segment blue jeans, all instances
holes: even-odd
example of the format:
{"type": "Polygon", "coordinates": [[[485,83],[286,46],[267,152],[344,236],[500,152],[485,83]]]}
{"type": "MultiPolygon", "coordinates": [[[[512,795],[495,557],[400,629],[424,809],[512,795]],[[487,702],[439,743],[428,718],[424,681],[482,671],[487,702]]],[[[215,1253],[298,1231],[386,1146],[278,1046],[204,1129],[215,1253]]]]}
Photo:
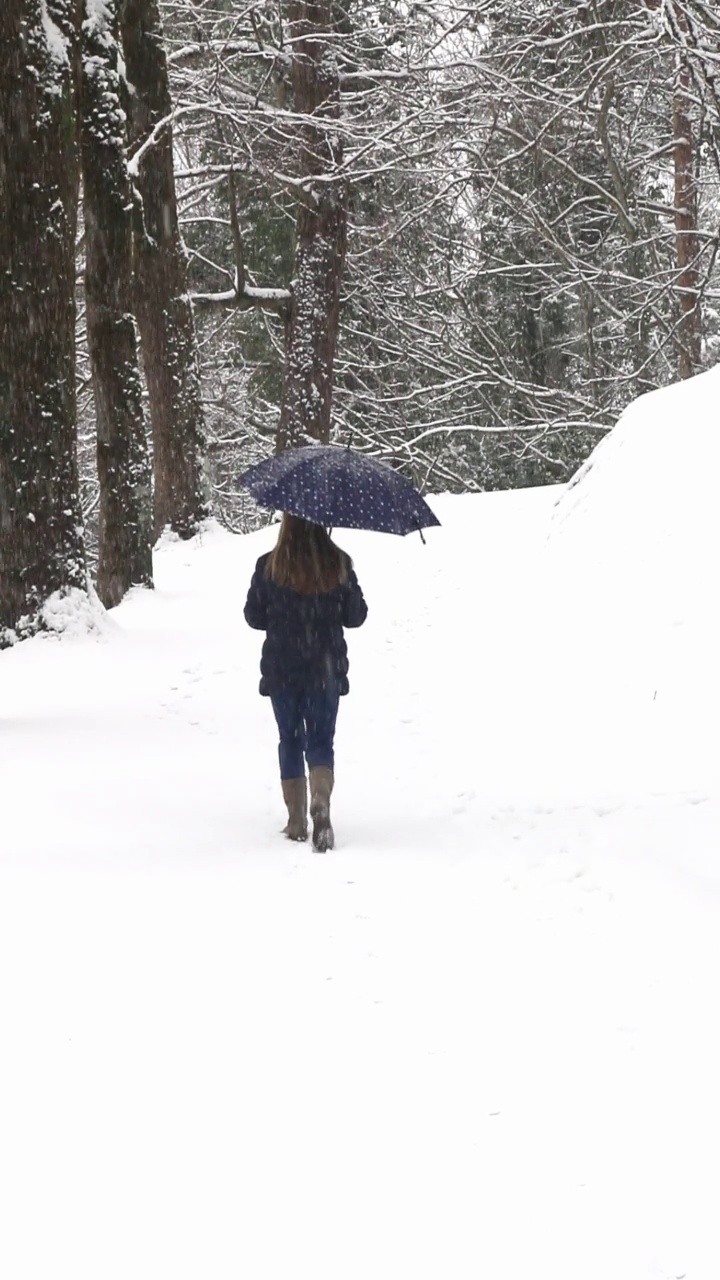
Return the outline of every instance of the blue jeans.
{"type": "Polygon", "coordinates": [[[310,768],[321,766],[334,767],[334,753],[333,746],[339,699],[337,686],[303,690],[284,690],[272,696],[271,700],[280,735],[278,751],[281,779],[304,777],[305,772],[304,757],[310,768]]]}

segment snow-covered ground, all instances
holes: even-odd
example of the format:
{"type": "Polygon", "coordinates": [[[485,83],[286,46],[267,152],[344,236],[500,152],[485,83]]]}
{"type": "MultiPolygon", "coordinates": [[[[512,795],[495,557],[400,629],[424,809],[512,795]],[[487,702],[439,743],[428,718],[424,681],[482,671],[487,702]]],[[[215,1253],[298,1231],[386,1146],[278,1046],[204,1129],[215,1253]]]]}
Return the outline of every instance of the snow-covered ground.
{"type": "Polygon", "coordinates": [[[339,716],[334,810],[338,849],[325,857],[284,841],[272,712],[256,692],[260,636],[244,627],[242,608],[254,558],[272,543],[271,531],[237,539],[212,526],[192,544],[166,543],[157,554],[157,591],[136,593],[108,618],[99,634],[37,639],[0,654],[2,846],[0,857],[0,1274],[4,1280],[371,1280],[670,1280],[720,1277],[720,794],[717,581],[720,370],[636,403],[569,489],[433,499],[443,526],[421,541],[346,534],[372,612],[364,629],[350,635],[351,689],[339,716]]]}

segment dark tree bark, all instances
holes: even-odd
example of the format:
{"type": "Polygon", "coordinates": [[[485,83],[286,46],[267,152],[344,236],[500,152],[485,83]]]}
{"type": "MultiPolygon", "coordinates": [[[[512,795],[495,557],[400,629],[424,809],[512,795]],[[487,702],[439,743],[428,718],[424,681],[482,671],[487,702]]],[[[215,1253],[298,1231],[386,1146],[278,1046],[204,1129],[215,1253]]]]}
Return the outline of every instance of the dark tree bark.
{"type": "Polygon", "coordinates": [[[44,627],[43,608],[51,594],[87,587],[77,476],[75,369],[75,241],[79,172],[77,136],[77,88],[79,80],[79,4],[74,0],[3,0],[0,10],[0,454],[0,646],[44,627]]]}
{"type": "MultiPolygon", "coordinates": [[[[692,123],[692,78],[687,58],[688,17],[683,5],[676,0],[671,0],[665,11],[665,20],[677,49],[677,63],[673,93],[672,123],[674,176],[674,203],[677,267],[677,284],[680,314],[678,337],[679,356],[678,371],[682,380],[700,371],[702,356],[702,324],[700,282],[700,246],[694,139],[692,123]]],[[[661,0],[645,0],[646,9],[656,12],[661,9],[661,0]]]]}
{"type": "Polygon", "coordinates": [[[343,156],[341,136],[336,126],[340,115],[339,79],[332,48],[332,0],[288,0],[287,9],[292,56],[292,82],[295,110],[307,119],[301,128],[300,159],[301,194],[296,227],[295,276],[286,336],[284,382],[277,442],[277,451],[313,438],[326,443],[330,439],[333,369],[338,337],[341,287],[347,240],[347,183],[337,175],[343,156]]]}
{"type": "Polygon", "coordinates": [[[152,491],[135,328],[132,312],[132,194],[127,170],[118,68],[118,0],[107,0],[105,10],[89,10],[86,0],[83,28],[82,129],[82,160],[86,246],[85,286],[88,341],[96,416],[98,476],[100,484],[98,594],[105,607],[117,605],[132,585],[152,585],[152,491]]]}
{"type": "Polygon", "coordinates": [[[676,81],[673,104],[675,219],[678,271],[677,283],[681,318],[679,337],[679,376],[684,379],[692,376],[700,370],[702,357],[702,339],[700,293],[698,211],[693,132],[690,114],[690,98],[691,82],[689,70],[685,62],[681,59],[676,81]]]}
{"type": "Polygon", "coordinates": [[[204,468],[205,432],[193,315],[188,292],[187,257],[179,230],[173,168],[171,103],[158,0],[120,0],[120,18],[124,55],[130,91],[128,102],[130,141],[136,150],[149,140],[159,122],[167,120],[139,159],[136,181],[142,202],[143,228],[136,237],[135,309],[140,329],[143,361],[150,403],[155,488],[154,523],[156,537],[168,526],[181,537],[191,537],[209,512],[204,468]]]}

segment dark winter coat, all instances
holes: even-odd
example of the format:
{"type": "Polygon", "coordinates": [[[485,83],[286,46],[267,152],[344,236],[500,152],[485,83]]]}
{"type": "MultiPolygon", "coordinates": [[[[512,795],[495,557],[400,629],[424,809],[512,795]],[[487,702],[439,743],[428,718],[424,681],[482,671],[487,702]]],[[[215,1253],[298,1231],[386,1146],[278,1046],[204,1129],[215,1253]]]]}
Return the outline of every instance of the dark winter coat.
{"type": "Polygon", "coordinates": [[[268,632],[262,648],[260,694],[271,697],[282,690],[320,688],[335,683],[340,696],[348,693],[348,660],[343,628],[361,626],[367,615],[367,606],[354,571],[349,569],[347,581],[333,590],[321,594],[307,595],[276,584],[266,576],[268,553],[258,560],[251,583],[244,611],[245,620],[253,628],[268,632]]]}

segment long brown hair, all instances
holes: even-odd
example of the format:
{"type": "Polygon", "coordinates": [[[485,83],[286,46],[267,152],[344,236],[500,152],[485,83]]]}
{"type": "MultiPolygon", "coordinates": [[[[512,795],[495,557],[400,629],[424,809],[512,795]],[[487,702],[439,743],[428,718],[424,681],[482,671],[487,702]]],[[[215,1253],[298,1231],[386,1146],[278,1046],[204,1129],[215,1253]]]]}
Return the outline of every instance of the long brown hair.
{"type": "Polygon", "coordinates": [[[336,545],[323,527],[286,512],[282,517],[277,543],[269,557],[266,568],[267,577],[279,585],[291,588],[303,594],[317,594],[330,591],[347,581],[351,565],[350,558],[336,545]]]}

